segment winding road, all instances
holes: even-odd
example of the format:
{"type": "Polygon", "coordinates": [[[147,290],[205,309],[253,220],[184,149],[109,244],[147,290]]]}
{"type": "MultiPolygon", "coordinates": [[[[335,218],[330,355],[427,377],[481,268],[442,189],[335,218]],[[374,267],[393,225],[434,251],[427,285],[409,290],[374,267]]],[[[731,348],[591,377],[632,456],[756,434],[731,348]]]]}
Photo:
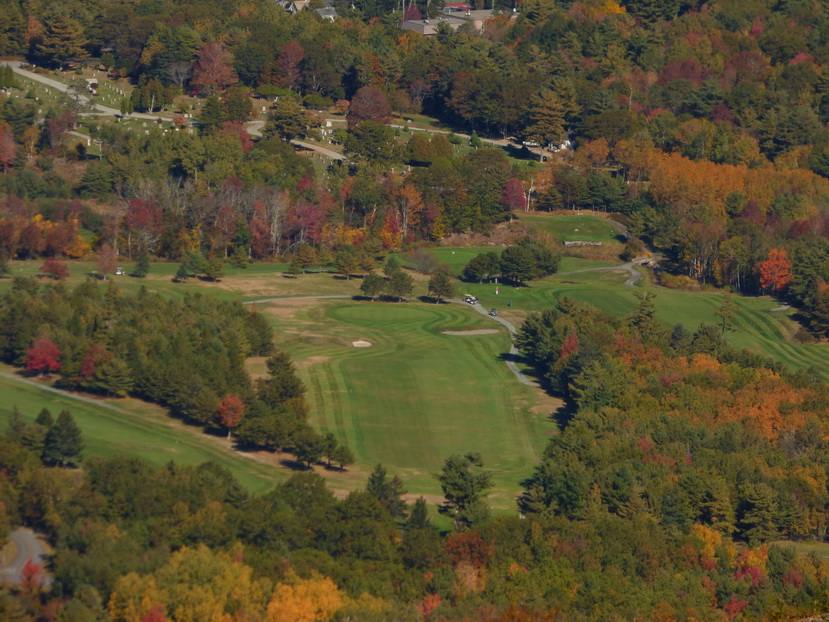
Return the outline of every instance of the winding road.
{"type": "MultiPolygon", "coordinates": [[[[17,548],[17,553],[14,559],[8,564],[0,568],[0,581],[17,585],[21,584],[24,580],[22,569],[29,560],[36,562],[43,569],[46,564],[47,553],[33,531],[27,528],[19,528],[10,534],[10,538],[17,548]]],[[[44,573],[41,577],[41,584],[45,586],[51,586],[52,579],[44,573]]]]}

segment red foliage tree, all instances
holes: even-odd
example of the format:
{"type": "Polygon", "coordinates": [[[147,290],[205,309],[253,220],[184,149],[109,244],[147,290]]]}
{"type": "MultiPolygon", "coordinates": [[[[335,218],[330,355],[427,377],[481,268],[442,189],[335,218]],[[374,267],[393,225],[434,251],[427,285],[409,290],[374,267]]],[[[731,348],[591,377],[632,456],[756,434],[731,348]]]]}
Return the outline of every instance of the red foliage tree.
{"type": "Polygon", "coordinates": [[[32,346],[26,353],[26,370],[33,372],[37,372],[39,376],[44,373],[57,372],[60,368],[60,352],[57,346],[52,340],[47,337],[39,337],[33,341],[32,346]]]}
{"type": "Polygon", "coordinates": [[[98,344],[93,344],[87,351],[82,360],[79,369],[79,377],[83,380],[88,380],[95,374],[97,363],[105,351],[103,347],[98,344]]]}
{"type": "Polygon", "coordinates": [[[775,248],[770,251],[767,259],[757,264],[757,269],[760,281],[760,285],[763,290],[770,290],[776,293],[786,288],[791,282],[791,263],[785,250],[775,248]]]}
{"type": "Polygon", "coordinates": [[[236,395],[226,394],[218,405],[216,417],[220,424],[224,426],[228,429],[228,439],[230,439],[232,429],[238,426],[245,412],[245,407],[244,403],[240,397],[236,395]]]}
{"type": "Polygon", "coordinates": [[[4,174],[12,164],[16,156],[17,149],[11,130],[7,128],[0,128],[0,162],[3,166],[4,174]]]}
{"type": "Polygon", "coordinates": [[[503,189],[501,203],[511,211],[522,210],[527,210],[527,198],[520,180],[512,178],[506,183],[503,189]]]}
{"type": "Polygon", "coordinates": [[[286,44],[279,56],[278,60],[279,72],[284,85],[291,90],[297,90],[302,74],[302,63],[305,57],[305,52],[303,47],[298,41],[294,40],[286,44]]]}
{"type": "Polygon", "coordinates": [[[60,260],[54,257],[46,258],[40,270],[45,274],[57,280],[61,280],[69,276],[69,271],[66,262],[60,260]]]}
{"type": "Polygon", "coordinates": [[[391,121],[392,115],[392,111],[384,94],[377,87],[363,87],[359,89],[350,103],[349,110],[347,117],[349,130],[363,122],[370,120],[378,123],[387,124],[391,121]]]}
{"type": "Polygon", "coordinates": [[[214,41],[206,44],[198,53],[198,59],[194,65],[192,83],[202,89],[206,94],[211,95],[229,86],[238,82],[238,78],[232,67],[232,56],[221,43],[214,41]]]}
{"type": "Polygon", "coordinates": [[[41,567],[31,559],[28,559],[21,570],[22,578],[22,584],[23,592],[27,594],[33,594],[38,591],[42,584],[43,574],[41,567]]]}
{"type": "Polygon", "coordinates": [[[442,604],[442,600],[439,594],[430,594],[423,598],[421,602],[416,607],[426,620],[428,620],[433,612],[442,604]]]}

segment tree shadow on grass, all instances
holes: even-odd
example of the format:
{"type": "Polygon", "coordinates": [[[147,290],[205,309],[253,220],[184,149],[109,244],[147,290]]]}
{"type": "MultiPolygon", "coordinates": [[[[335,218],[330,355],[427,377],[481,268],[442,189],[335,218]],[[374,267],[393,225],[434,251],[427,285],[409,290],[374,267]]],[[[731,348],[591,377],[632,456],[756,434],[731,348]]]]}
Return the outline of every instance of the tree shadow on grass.
{"type": "Polygon", "coordinates": [[[311,471],[313,467],[310,467],[305,464],[298,461],[294,459],[285,459],[278,462],[283,466],[293,471],[304,472],[311,471]]]}

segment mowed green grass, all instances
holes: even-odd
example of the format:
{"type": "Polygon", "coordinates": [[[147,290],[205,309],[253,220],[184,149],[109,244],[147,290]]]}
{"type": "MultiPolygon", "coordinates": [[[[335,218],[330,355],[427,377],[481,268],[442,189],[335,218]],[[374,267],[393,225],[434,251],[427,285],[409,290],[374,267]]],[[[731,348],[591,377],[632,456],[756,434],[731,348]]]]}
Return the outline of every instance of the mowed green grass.
{"type": "Polygon", "coordinates": [[[558,240],[565,241],[586,241],[617,242],[618,231],[607,219],[587,213],[574,214],[534,215],[520,215],[518,221],[529,224],[532,230],[549,233],[558,240]]]}
{"type": "Polygon", "coordinates": [[[259,463],[235,453],[216,439],[202,436],[199,429],[184,430],[161,416],[157,420],[134,413],[120,412],[120,402],[114,402],[119,411],[109,409],[104,405],[96,405],[44,390],[14,379],[0,376],[0,425],[4,429],[15,405],[26,421],[33,422],[42,408],[48,408],[54,416],[63,410],[69,410],[82,431],[85,445],[84,456],[133,456],[141,458],[153,465],[159,467],[171,461],[181,464],[190,465],[212,461],[226,468],[245,486],[253,492],[264,492],[289,476],[287,472],[259,463]]]}
{"type": "Polygon", "coordinates": [[[287,306],[279,302],[262,308],[272,316],[283,348],[291,354],[306,385],[314,425],[333,432],[348,444],[365,470],[381,462],[394,474],[401,476],[411,494],[440,495],[440,486],[433,476],[449,455],[480,451],[487,469],[492,470],[496,485],[490,500],[497,509],[514,509],[514,496],[539,460],[547,437],[555,430],[548,413],[537,407],[538,390],[519,384],[500,357],[510,346],[506,330],[464,306],[405,303],[320,301],[315,304],[287,306]],[[455,336],[442,333],[446,330],[461,331],[479,329],[498,330],[495,334],[455,336]],[[358,349],[351,344],[362,339],[372,346],[358,349]]]}
{"type": "Polygon", "coordinates": [[[773,544],[783,547],[792,547],[799,555],[807,555],[813,553],[823,558],[829,559],[829,543],[813,541],[801,541],[782,540],[773,542],[773,544]]]}

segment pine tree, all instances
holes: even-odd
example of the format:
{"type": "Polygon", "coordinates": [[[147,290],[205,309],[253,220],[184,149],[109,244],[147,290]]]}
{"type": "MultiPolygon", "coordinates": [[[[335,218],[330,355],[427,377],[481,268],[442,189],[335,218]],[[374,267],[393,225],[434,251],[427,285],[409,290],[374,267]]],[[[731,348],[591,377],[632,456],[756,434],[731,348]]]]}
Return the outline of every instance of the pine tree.
{"type": "Polygon", "coordinates": [[[138,278],[142,278],[146,277],[150,270],[150,264],[149,257],[148,253],[144,250],[142,250],[139,255],[135,268],[132,275],[138,278]]]}
{"type": "Polygon", "coordinates": [[[111,396],[120,397],[126,397],[133,385],[132,372],[129,366],[123,359],[115,357],[97,367],[94,375],[95,385],[101,390],[111,396]]]}
{"type": "Polygon", "coordinates": [[[69,13],[65,9],[57,8],[49,12],[43,19],[43,29],[40,42],[36,46],[37,53],[48,61],[56,62],[62,67],[68,60],[88,56],[83,46],[88,42],[84,39],[83,28],[80,23],[70,17],[69,13]]]}
{"type": "Polygon", "coordinates": [[[59,414],[56,422],[49,430],[46,436],[42,457],[44,464],[65,466],[67,464],[77,464],[84,446],[81,432],[69,411],[64,410],[59,414]]]}
{"type": "Polygon", "coordinates": [[[186,282],[189,276],[189,272],[188,271],[185,263],[181,263],[179,267],[174,278],[174,282],[186,282]]]}
{"type": "Polygon", "coordinates": [[[402,270],[396,270],[391,276],[387,285],[387,291],[389,295],[397,298],[403,300],[413,292],[414,288],[414,281],[413,277],[402,270]]]}
{"type": "Polygon", "coordinates": [[[566,112],[564,106],[557,95],[549,90],[539,94],[533,98],[528,114],[530,122],[524,132],[526,139],[542,146],[550,144],[558,145],[565,137],[564,121],[566,112]]]}

